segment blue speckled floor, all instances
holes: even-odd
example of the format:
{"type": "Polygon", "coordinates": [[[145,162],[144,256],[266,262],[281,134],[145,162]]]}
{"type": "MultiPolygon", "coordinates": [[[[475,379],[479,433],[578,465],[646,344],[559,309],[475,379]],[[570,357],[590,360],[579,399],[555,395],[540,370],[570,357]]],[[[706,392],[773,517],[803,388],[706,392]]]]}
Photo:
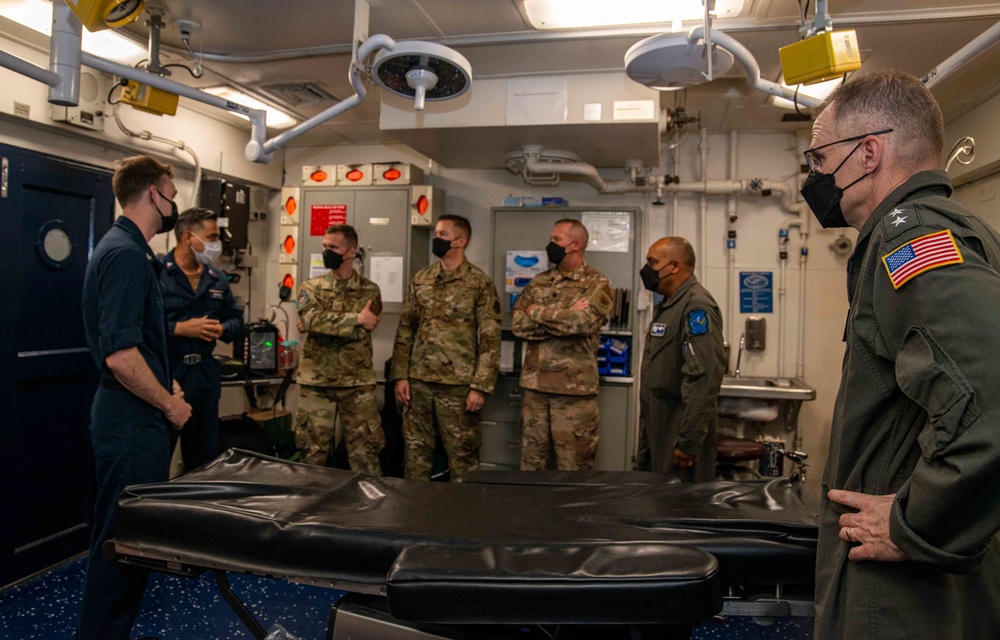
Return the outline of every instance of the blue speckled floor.
{"type": "MultiPolygon", "coordinates": [[[[252,637],[219,595],[211,572],[192,579],[153,573],[133,631],[133,637],[155,636],[163,640],[226,640],[252,637]]],[[[78,614],[85,562],[81,557],[42,575],[0,592],[0,640],[67,640],[73,637],[78,614]]],[[[296,636],[305,640],[324,639],[330,608],[343,593],[335,590],[298,585],[278,580],[231,574],[230,581],[232,587],[266,629],[277,623],[296,636]]]]}
{"type": "MultiPolygon", "coordinates": [[[[235,615],[222,600],[210,572],[192,580],[153,572],[132,636],[136,638],[155,636],[163,640],[229,640],[252,637],[235,615]]],[[[0,640],[67,640],[72,637],[77,619],[85,563],[81,557],[0,593],[0,640]]],[[[266,628],[279,623],[290,633],[303,640],[322,640],[325,636],[330,608],[342,592],[322,588],[298,585],[278,580],[231,574],[230,581],[233,589],[266,628]]],[[[788,617],[768,626],[757,625],[751,618],[731,617],[725,620],[708,620],[692,632],[692,640],[812,640],[812,618],[788,617]]]]}

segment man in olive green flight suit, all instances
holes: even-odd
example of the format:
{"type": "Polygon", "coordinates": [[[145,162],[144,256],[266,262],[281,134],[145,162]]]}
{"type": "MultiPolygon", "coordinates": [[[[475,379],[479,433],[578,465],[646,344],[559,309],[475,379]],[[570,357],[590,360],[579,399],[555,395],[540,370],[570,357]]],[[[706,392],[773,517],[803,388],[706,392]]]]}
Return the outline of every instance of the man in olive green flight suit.
{"type": "Polygon", "coordinates": [[[646,264],[639,273],[646,288],[666,297],[657,307],[647,335],[641,370],[640,401],[640,424],[637,464],[639,470],[671,473],[684,481],[703,482],[715,480],[718,397],[725,368],[721,313],[713,297],[697,280],[694,274],[695,254],[689,242],[683,238],[669,237],[656,241],[647,252],[646,264]]]}
{"type": "Polygon", "coordinates": [[[589,237],[586,227],[578,220],[564,219],[555,224],[546,250],[551,268],[533,278],[518,298],[512,310],[512,329],[514,334],[527,342],[520,383],[524,390],[521,415],[522,439],[521,470],[545,470],[553,453],[559,470],[592,470],[596,456],[599,429],[597,352],[601,328],[609,320],[612,303],[610,281],[583,260],[589,237]]]}
{"type": "Polygon", "coordinates": [[[851,226],[859,231],[857,245],[848,265],[849,309],[841,384],[834,411],[828,463],[824,476],[816,574],[817,639],[986,638],[1000,634],[1000,368],[1000,236],[962,206],[950,200],[951,182],[939,168],[944,134],[942,114],[932,95],[917,78],[893,71],[874,71],[841,85],[823,105],[813,127],[812,148],[805,153],[810,172],[801,192],[824,227],[851,226]]]}
{"type": "Polygon", "coordinates": [[[299,330],[308,332],[295,380],[301,386],[299,406],[296,416],[295,439],[305,463],[325,465],[335,434],[335,420],[339,412],[351,470],[381,477],[379,454],[386,443],[375,394],[376,376],[373,368],[371,333],[377,325],[382,306],[379,287],[355,271],[353,263],[357,253],[358,237],[353,227],[341,224],[328,227],[323,240],[323,263],[330,271],[323,276],[309,280],[301,288],[297,301],[299,330]]]}
{"type": "Polygon", "coordinates": [[[419,271],[409,285],[401,313],[394,346],[390,375],[397,401],[403,408],[403,433],[405,444],[404,476],[408,479],[430,480],[435,442],[435,419],[448,460],[451,477],[456,478],[478,468],[480,443],[479,416],[487,394],[493,394],[499,367],[500,331],[500,308],[496,290],[489,276],[465,259],[465,250],[471,237],[471,225],[464,217],[444,214],[436,223],[432,251],[441,261],[419,271]]]}

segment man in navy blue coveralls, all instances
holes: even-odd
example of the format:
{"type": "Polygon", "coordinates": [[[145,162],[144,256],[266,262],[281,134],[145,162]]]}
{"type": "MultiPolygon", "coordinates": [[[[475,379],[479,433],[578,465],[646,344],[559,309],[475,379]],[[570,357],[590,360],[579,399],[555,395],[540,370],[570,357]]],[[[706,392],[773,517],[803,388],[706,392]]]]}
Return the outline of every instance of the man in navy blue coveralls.
{"type": "Polygon", "coordinates": [[[112,179],[113,190],[123,213],[98,244],[87,267],[82,298],[87,344],[102,376],[91,410],[90,436],[94,454],[97,488],[93,528],[77,638],[81,640],[127,640],[144,593],[148,571],[119,564],[102,556],[101,545],[115,534],[115,507],[118,496],[126,485],[167,480],[170,454],[170,428],[181,428],[192,413],[179,387],[170,377],[165,318],[157,271],[161,268],[147,242],[156,234],[171,229],[177,220],[176,193],[171,167],[145,155],[122,160],[112,179]]]}
{"type": "Polygon", "coordinates": [[[217,339],[231,344],[243,326],[242,310],[237,306],[224,272],[210,265],[222,251],[216,212],[202,208],[194,208],[181,213],[175,230],[178,246],[160,260],[164,267],[160,274],[170,348],[171,371],[175,380],[179,383],[192,410],[191,418],[180,432],[174,432],[173,445],[180,436],[184,470],[188,471],[204,464],[219,454],[218,407],[221,390],[221,367],[212,355],[217,339]]]}

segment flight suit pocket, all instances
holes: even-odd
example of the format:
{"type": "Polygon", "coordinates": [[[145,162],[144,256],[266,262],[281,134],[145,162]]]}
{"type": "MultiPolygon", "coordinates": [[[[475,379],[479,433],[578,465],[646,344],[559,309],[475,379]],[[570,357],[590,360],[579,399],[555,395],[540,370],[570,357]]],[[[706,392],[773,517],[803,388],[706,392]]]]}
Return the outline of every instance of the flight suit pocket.
{"type": "Polygon", "coordinates": [[[902,391],[924,409],[928,416],[928,424],[918,438],[925,459],[932,461],[966,429],[980,417],[981,410],[976,400],[973,388],[962,374],[956,364],[929,332],[925,328],[912,327],[905,337],[896,360],[896,376],[902,391]]]}

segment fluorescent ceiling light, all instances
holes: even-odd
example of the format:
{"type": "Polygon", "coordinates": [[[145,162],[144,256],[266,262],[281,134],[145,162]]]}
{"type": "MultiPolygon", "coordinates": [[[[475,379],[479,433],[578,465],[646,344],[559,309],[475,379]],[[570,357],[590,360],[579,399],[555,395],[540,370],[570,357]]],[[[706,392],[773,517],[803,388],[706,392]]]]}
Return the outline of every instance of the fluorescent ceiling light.
{"type": "MultiPolygon", "coordinates": [[[[700,0],[522,0],[529,23],[536,29],[552,29],[602,27],[623,25],[657,23],[671,24],[679,20],[701,20],[704,16],[704,3],[700,0]]],[[[719,18],[739,17],[745,0],[716,0],[713,15],[719,18]]]]}
{"type": "MultiPolygon", "coordinates": [[[[295,125],[298,121],[286,113],[253,97],[227,86],[219,86],[200,89],[206,93],[232,101],[247,107],[264,110],[267,114],[266,123],[268,128],[285,129],[295,125]]],[[[247,116],[230,111],[230,114],[249,120],[247,116]]]]}
{"type": "MultiPolygon", "coordinates": [[[[829,96],[842,82],[843,78],[835,78],[835,79],[814,84],[807,84],[799,85],[798,94],[822,100],[829,96]]],[[[795,104],[792,101],[779,96],[771,96],[770,101],[774,106],[788,110],[796,110],[795,104]]],[[[780,80],[781,87],[789,88],[794,92],[795,88],[785,84],[783,77],[780,80]]]]}
{"type": "MultiPolygon", "coordinates": [[[[131,66],[147,57],[147,50],[110,29],[92,33],[84,29],[82,35],[82,49],[88,53],[112,61],[131,66]]],[[[51,36],[52,4],[44,0],[0,0],[0,16],[11,20],[47,36],[51,36]]]]}

